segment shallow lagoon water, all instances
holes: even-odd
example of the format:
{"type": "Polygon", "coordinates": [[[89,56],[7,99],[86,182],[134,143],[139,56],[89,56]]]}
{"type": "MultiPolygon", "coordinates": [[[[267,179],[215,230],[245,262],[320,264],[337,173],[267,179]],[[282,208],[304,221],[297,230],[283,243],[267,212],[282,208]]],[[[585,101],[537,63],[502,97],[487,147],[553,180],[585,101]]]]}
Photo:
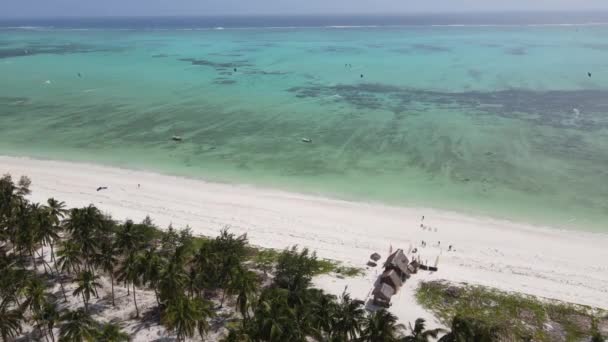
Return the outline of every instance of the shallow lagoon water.
{"type": "Polygon", "coordinates": [[[216,181],[244,183],[348,199],[444,209],[585,230],[606,231],[608,219],[608,43],[608,25],[573,26],[507,26],[447,27],[422,26],[337,28],[157,29],[0,29],[0,153],[96,163],[161,172],[216,181]],[[172,135],[183,136],[183,143],[171,142],[172,135]],[[301,143],[304,136],[313,140],[310,144],[301,143]]]}

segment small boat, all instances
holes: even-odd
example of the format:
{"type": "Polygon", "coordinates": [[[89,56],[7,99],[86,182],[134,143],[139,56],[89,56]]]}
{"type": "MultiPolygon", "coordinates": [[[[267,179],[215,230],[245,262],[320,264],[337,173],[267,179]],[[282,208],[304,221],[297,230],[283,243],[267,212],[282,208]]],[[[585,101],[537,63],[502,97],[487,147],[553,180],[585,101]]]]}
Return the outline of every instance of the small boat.
{"type": "Polygon", "coordinates": [[[312,139],[308,138],[302,138],[301,141],[305,143],[312,143],[312,139]]]}
{"type": "Polygon", "coordinates": [[[170,139],[176,142],[181,142],[183,140],[181,136],[175,135],[170,139]]]}

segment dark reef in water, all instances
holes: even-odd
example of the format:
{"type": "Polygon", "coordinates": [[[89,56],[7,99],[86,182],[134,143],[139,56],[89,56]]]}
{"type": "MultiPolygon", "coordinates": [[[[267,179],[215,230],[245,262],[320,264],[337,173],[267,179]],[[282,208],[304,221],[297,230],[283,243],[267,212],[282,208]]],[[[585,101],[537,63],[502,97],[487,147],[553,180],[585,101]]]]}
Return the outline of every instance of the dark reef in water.
{"type": "Polygon", "coordinates": [[[406,88],[390,85],[374,83],[365,83],[354,85],[337,85],[333,86],[313,85],[291,88],[287,90],[299,98],[328,97],[338,95],[339,101],[343,101],[359,109],[382,109],[400,113],[418,110],[420,104],[429,104],[450,108],[454,107],[467,110],[472,113],[498,115],[504,117],[525,120],[541,125],[546,125],[563,128],[574,128],[588,130],[594,130],[602,128],[608,128],[608,119],[605,115],[608,111],[608,90],[571,90],[549,91],[535,91],[520,89],[514,89],[486,92],[475,91],[455,92],[444,92],[406,88]],[[582,114],[579,116],[575,115],[575,108],[582,114]]]}
{"type": "Polygon", "coordinates": [[[237,83],[237,81],[229,79],[223,78],[215,78],[213,82],[214,84],[229,85],[237,83]]]}
{"type": "Polygon", "coordinates": [[[582,47],[594,50],[603,51],[608,51],[608,44],[596,43],[594,44],[583,44],[582,47]]]}
{"type": "Polygon", "coordinates": [[[230,62],[216,62],[204,59],[186,58],[182,58],[178,61],[189,62],[193,65],[204,66],[211,67],[219,71],[223,71],[223,70],[232,68],[249,67],[254,65],[245,60],[234,61],[230,62]]]}
{"type": "Polygon", "coordinates": [[[527,55],[527,49],[524,47],[517,47],[513,48],[509,48],[505,50],[505,53],[511,55],[516,56],[520,56],[527,55]]]}
{"type": "Polygon", "coordinates": [[[413,43],[412,48],[418,51],[429,52],[449,52],[452,50],[450,49],[442,46],[426,44],[414,44],[413,43]]]}
{"type": "Polygon", "coordinates": [[[336,54],[334,53],[343,54],[359,54],[364,52],[365,50],[364,49],[350,46],[322,46],[324,47],[315,48],[307,50],[308,52],[313,53],[325,53],[336,54]]]}
{"type": "Polygon", "coordinates": [[[469,69],[467,72],[470,77],[471,78],[476,81],[481,81],[483,77],[483,72],[480,71],[476,69],[469,69]]]}
{"type": "Polygon", "coordinates": [[[282,71],[271,71],[259,70],[255,69],[253,70],[248,70],[244,72],[245,74],[252,75],[284,75],[288,74],[288,72],[282,71]]]}
{"type": "Polygon", "coordinates": [[[443,46],[427,44],[413,44],[406,47],[397,48],[390,51],[402,54],[420,54],[441,53],[446,53],[451,51],[451,49],[443,46]]]}
{"type": "Polygon", "coordinates": [[[57,44],[35,43],[28,43],[28,44],[16,47],[8,48],[0,48],[0,59],[9,58],[30,56],[44,54],[64,55],[71,54],[82,53],[105,52],[113,51],[114,52],[122,50],[122,48],[113,47],[111,48],[92,46],[81,44],[67,43],[57,44]]]}
{"type": "Polygon", "coordinates": [[[241,57],[245,56],[243,54],[233,53],[210,53],[207,55],[212,56],[229,57],[241,57]]]}

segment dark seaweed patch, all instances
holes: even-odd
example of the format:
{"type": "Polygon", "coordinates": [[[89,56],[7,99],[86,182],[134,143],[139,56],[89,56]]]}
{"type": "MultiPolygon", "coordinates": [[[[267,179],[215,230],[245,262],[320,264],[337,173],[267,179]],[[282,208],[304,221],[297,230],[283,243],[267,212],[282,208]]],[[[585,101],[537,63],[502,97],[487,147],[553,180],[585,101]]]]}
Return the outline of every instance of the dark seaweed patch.
{"type": "Polygon", "coordinates": [[[608,44],[596,43],[594,44],[584,44],[583,47],[585,48],[602,51],[608,51],[608,44]]]}
{"type": "Polygon", "coordinates": [[[505,53],[510,55],[519,56],[527,55],[527,49],[523,47],[516,47],[514,48],[509,48],[505,50],[505,53]]]}
{"type": "Polygon", "coordinates": [[[210,53],[207,55],[212,56],[229,57],[241,57],[245,56],[243,54],[235,53],[210,53]]]}
{"type": "Polygon", "coordinates": [[[415,50],[427,53],[437,53],[450,52],[451,50],[452,49],[442,46],[426,44],[414,44],[410,46],[415,50]]]}
{"type": "Polygon", "coordinates": [[[471,78],[476,81],[481,81],[481,80],[483,77],[483,73],[480,71],[476,69],[469,69],[467,72],[470,78],[471,78]]]}
{"type": "Polygon", "coordinates": [[[235,80],[223,78],[217,78],[212,82],[215,84],[228,85],[235,84],[236,82],[235,80]]]}
{"type": "Polygon", "coordinates": [[[243,73],[250,75],[284,75],[288,74],[288,72],[282,71],[271,71],[259,70],[256,69],[252,70],[247,70],[243,73]]]}
{"type": "Polygon", "coordinates": [[[157,54],[150,56],[153,58],[166,58],[170,56],[167,54],[161,53],[163,54],[157,54]]]}
{"type": "Polygon", "coordinates": [[[28,103],[29,99],[30,98],[24,97],[4,97],[0,96],[0,105],[13,106],[22,105],[28,103]]]}
{"type": "Polygon", "coordinates": [[[480,43],[482,44],[478,44],[483,47],[494,48],[498,48],[502,47],[502,45],[495,43],[480,43]]]}
{"type": "Polygon", "coordinates": [[[236,53],[249,52],[257,52],[261,50],[260,48],[248,47],[244,47],[242,48],[241,48],[234,50],[236,53]]]}
{"type": "Polygon", "coordinates": [[[38,43],[34,42],[21,47],[0,49],[0,59],[7,58],[21,57],[45,54],[63,55],[70,54],[99,52],[114,51],[121,50],[117,48],[104,48],[94,47],[82,44],[73,44],[69,43],[52,45],[54,44],[38,43]]]}
{"type": "Polygon", "coordinates": [[[520,119],[543,125],[565,128],[575,128],[589,130],[608,128],[608,121],[603,114],[608,112],[608,91],[600,90],[535,91],[516,89],[488,92],[471,91],[459,92],[444,92],[405,88],[390,85],[366,83],[368,84],[327,86],[319,85],[312,85],[304,87],[295,87],[287,90],[299,98],[324,97],[339,95],[341,100],[359,109],[383,109],[399,113],[418,110],[420,104],[429,104],[451,108],[464,108],[473,113],[498,115],[503,117],[520,119]],[[572,108],[576,108],[582,113],[586,114],[579,117],[574,117],[572,108]]]}
{"type": "Polygon", "coordinates": [[[421,53],[425,54],[434,53],[444,53],[452,51],[449,48],[441,46],[426,44],[413,44],[408,47],[404,47],[392,49],[391,51],[396,53],[403,54],[416,54],[421,53]]]}
{"type": "Polygon", "coordinates": [[[314,53],[319,53],[350,54],[358,54],[363,52],[364,50],[360,48],[347,46],[324,46],[322,47],[308,50],[309,52],[314,53]]]}
{"type": "Polygon", "coordinates": [[[275,47],[279,46],[279,45],[275,43],[272,43],[268,42],[270,43],[265,43],[257,45],[257,46],[267,48],[271,47],[275,47]]]}
{"type": "Polygon", "coordinates": [[[192,65],[205,66],[211,67],[219,71],[232,68],[249,67],[253,65],[244,60],[228,62],[216,62],[204,59],[186,58],[182,58],[178,61],[190,62],[192,65]]]}

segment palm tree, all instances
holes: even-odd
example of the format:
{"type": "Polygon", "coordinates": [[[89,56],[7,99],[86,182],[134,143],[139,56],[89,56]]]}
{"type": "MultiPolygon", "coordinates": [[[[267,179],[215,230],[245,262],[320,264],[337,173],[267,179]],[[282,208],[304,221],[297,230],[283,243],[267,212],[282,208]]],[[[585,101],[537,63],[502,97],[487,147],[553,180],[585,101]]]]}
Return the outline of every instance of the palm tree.
{"type": "Polygon", "coordinates": [[[41,330],[47,329],[47,333],[51,336],[52,342],[56,340],[53,331],[55,325],[60,319],[60,310],[55,302],[46,302],[42,310],[35,316],[35,319],[38,323],[37,327],[41,330]]]}
{"type": "MultiPolygon", "coordinates": [[[[65,208],[65,203],[58,201],[53,198],[48,198],[46,209],[48,213],[51,223],[50,228],[54,235],[58,237],[61,230],[61,220],[63,220],[68,211],[65,208]]],[[[51,253],[51,260],[55,262],[54,246],[54,242],[58,239],[54,237],[54,239],[50,241],[51,253]]]]}
{"type": "Polygon", "coordinates": [[[128,334],[121,330],[121,326],[117,323],[109,322],[111,323],[104,324],[97,336],[96,341],[99,342],[128,342],[130,339],[128,334]]]}
{"type": "Polygon", "coordinates": [[[31,184],[31,180],[26,176],[21,176],[18,182],[18,186],[16,189],[17,191],[17,195],[23,197],[29,195],[31,192],[29,188],[31,184]]]}
{"type": "Polygon", "coordinates": [[[295,310],[289,307],[288,302],[288,291],[284,289],[267,289],[261,294],[253,319],[255,320],[252,324],[248,326],[245,320],[245,327],[252,330],[248,332],[254,340],[273,341],[286,341],[290,340],[303,341],[304,335],[298,326],[298,320],[295,310]]]}
{"type": "Polygon", "coordinates": [[[216,277],[217,279],[219,259],[216,252],[211,246],[213,242],[205,242],[195,253],[191,261],[190,270],[191,292],[194,292],[195,288],[199,294],[205,289],[213,289],[217,284],[216,277]]]}
{"type": "Polygon", "coordinates": [[[20,263],[20,259],[13,255],[7,256],[0,253],[0,306],[4,306],[14,302],[18,305],[20,305],[19,300],[20,295],[22,294],[29,280],[32,276],[33,272],[26,270],[24,266],[20,263]]]}
{"type": "Polygon", "coordinates": [[[206,335],[209,330],[210,326],[208,320],[210,318],[214,317],[215,313],[213,310],[213,304],[210,302],[202,298],[195,298],[194,302],[196,309],[199,313],[201,319],[197,323],[197,330],[202,340],[204,341],[206,335]]]}
{"type": "Polygon", "coordinates": [[[15,309],[9,310],[5,304],[0,307],[0,337],[2,337],[2,341],[8,341],[14,338],[20,334],[22,330],[21,323],[24,319],[21,310],[15,309]]]}
{"type": "Polygon", "coordinates": [[[117,280],[123,282],[127,288],[131,283],[133,290],[133,295],[134,303],[136,310],[136,317],[139,317],[139,310],[137,305],[136,292],[136,286],[140,286],[142,272],[141,259],[134,253],[130,253],[126,259],[123,262],[121,266],[118,270],[118,276],[117,280]]]}
{"type": "Polygon", "coordinates": [[[439,329],[425,330],[425,320],[422,318],[418,318],[415,322],[414,328],[412,330],[412,334],[401,339],[402,342],[427,342],[430,340],[434,341],[440,333],[444,332],[444,329],[439,329]]]}
{"type": "Polygon", "coordinates": [[[160,281],[162,272],[164,265],[164,259],[160,257],[156,248],[148,248],[141,256],[140,262],[142,267],[142,284],[147,285],[154,289],[157,304],[160,304],[159,296],[158,291],[158,285],[160,281]]]}
{"type": "Polygon", "coordinates": [[[95,264],[100,267],[102,271],[108,273],[111,279],[111,287],[112,305],[115,306],[114,283],[114,279],[115,265],[117,264],[118,260],[116,256],[117,251],[110,239],[106,239],[101,243],[99,251],[95,257],[95,264]]]}
{"type": "Polygon", "coordinates": [[[307,248],[300,250],[295,246],[290,249],[284,250],[279,256],[276,267],[274,283],[278,286],[289,290],[293,293],[299,293],[308,288],[315,272],[318,268],[318,264],[315,253],[311,253],[307,248]]]}
{"type": "Polygon", "coordinates": [[[62,272],[70,274],[80,271],[81,261],[81,256],[80,249],[79,245],[69,240],[63,242],[59,249],[57,253],[58,258],[57,261],[57,265],[62,272]]]}
{"type": "Polygon", "coordinates": [[[125,255],[140,251],[142,239],[141,235],[137,229],[136,225],[131,220],[127,220],[123,225],[121,225],[116,233],[115,242],[115,247],[121,254],[125,255]]]}
{"type": "Polygon", "coordinates": [[[172,256],[168,261],[164,263],[164,267],[162,268],[158,285],[161,303],[168,303],[178,296],[183,292],[188,280],[188,275],[185,273],[183,265],[182,257],[178,254],[179,248],[178,248],[175,255],[172,256]]]}
{"type": "MultiPolygon", "coordinates": [[[[50,216],[47,210],[36,205],[31,206],[34,227],[34,240],[37,246],[41,244],[43,246],[50,245],[52,246],[59,237],[54,227],[50,216]]],[[[46,274],[47,270],[47,265],[52,275],[53,274],[52,269],[47,263],[44,257],[44,252],[37,252],[43,263],[46,274]]]]}
{"type": "Polygon", "coordinates": [[[187,337],[192,337],[197,329],[203,339],[208,328],[207,319],[212,313],[210,304],[202,299],[190,299],[182,295],[168,303],[162,318],[162,323],[166,326],[168,330],[175,331],[178,341],[183,341],[187,337]]]}
{"type": "Polygon", "coordinates": [[[77,276],[76,281],[78,286],[73,292],[74,296],[78,295],[82,295],[85,307],[85,312],[89,313],[88,312],[88,303],[92,294],[97,295],[97,288],[101,287],[101,284],[95,281],[100,277],[96,275],[89,271],[83,271],[77,276]]]}
{"type": "Polygon", "coordinates": [[[36,226],[34,220],[33,209],[37,207],[31,205],[26,201],[21,201],[15,208],[15,222],[16,230],[14,233],[14,245],[19,252],[19,256],[23,256],[23,252],[26,252],[30,256],[35,272],[37,269],[36,260],[34,256],[34,253],[37,248],[36,234],[36,226]]]}
{"type": "Polygon", "coordinates": [[[47,301],[47,296],[45,292],[45,287],[42,281],[38,278],[32,278],[28,280],[28,281],[26,286],[24,290],[26,299],[22,305],[23,309],[29,309],[32,314],[33,315],[42,311],[42,309],[47,301]]]}
{"type": "Polygon", "coordinates": [[[404,329],[403,325],[396,324],[397,320],[397,317],[393,315],[385,309],[381,309],[371,314],[369,314],[363,324],[362,336],[361,340],[368,342],[394,342],[399,341],[399,331],[404,329]]]}
{"type": "Polygon", "coordinates": [[[94,255],[97,248],[101,230],[103,230],[104,217],[98,209],[92,205],[87,206],[89,207],[81,208],[75,208],[70,211],[70,217],[64,221],[66,230],[71,233],[71,240],[75,242],[80,248],[85,264],[88,270],[93,271],[91,267],[91,260],[94,255]]]}
{"type": "Polygon", "coordinates": [[[228,289],[229,294],[237,296],[236,304],[241,314],[244,319],[249,319],[249,313],[250,303],[257,292],[258,288],[258,282],[257,275],[253,272],[245,269],[240,265],[235,271],[228,289]]]}
{"type": "Polygon", "coordinates": [[[351,339],[355,339],[360,332],[362,323],[365,317],[365,312],[362,301],[352,299],[349,294],[345,290],[341,296],[340,301],[337,306],[333,322],[332,323],[332,329],[336,337],[337,337],[343,340],[351,339]]]}
{"type": "Polygon", "coordinates": [[[318,340],[330,340],[330,337],[335,335],[334,332],[334,323],[336,319],[336,312],[338,311],[338,307],[335,295],[326,294],[320,290],[312,289],[308,292],[311,308],[311,323],[316,332],[316,336],[318,340]]]}
{"type": "Polygon", "coordinates": [[[81,308],[74,311],[68,311],[60,317],[63,323],[60,329],[60,335],[59,342],[71,342],[94,341],[97,333],[96,324],[94,320],[81,308]]]}
{"type": "Polygon", "coordinates": [[[452,319],[451,331],[438,340],[442,342],[457,342],[480,341],[491,341],[498,340],[501,331],[500,327],[494,324],[490,324],[484,321],[470,317],[457,315],[452,319]]]}
{"type": "MultiPolygon", "coordinates": [[[[55,265],[57,273],[59,274],[58,268],[64,273],[71,274],[79,271],[81,262],[81,255],[79,246],[70,240],[63,242],[60,248],[57,253],[57,257],[55,265]]],[[[67,302],[67,298],[63,284],[63,280],[60,274],[60,284],[62,292],[64,297],[64,301],[67,302]]]]}

